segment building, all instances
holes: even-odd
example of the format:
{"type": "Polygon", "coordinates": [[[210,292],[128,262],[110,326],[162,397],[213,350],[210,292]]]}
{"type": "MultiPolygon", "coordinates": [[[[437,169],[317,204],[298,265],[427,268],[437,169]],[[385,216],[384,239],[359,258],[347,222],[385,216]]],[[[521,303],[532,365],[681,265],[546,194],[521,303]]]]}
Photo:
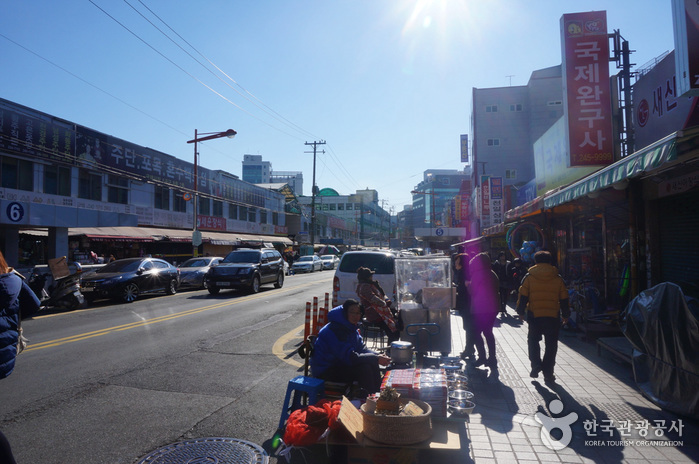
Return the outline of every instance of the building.
{"type": "Polygon", "coordinates": [[[245,154],[242,163],[242,179],[247,182],[255,184],[266,184],[271,183],[270,176],[272,172],[272,167],[271,163],[267,161],[263,161],[261,155],[255,155],[245,154]]]}
{"type": "Polygon", "coordinates": [[[223,254],[240,245],[259,246],[265,243],[284,245],[292,242],[287,238],[284,195],[246,182],[227,172],[194,165],[170,155],[120,139],[0,98],[0,247],[12,266],[46,263],[49,258],[64,256],[77,261],[87,261],[91,253],[113,255],[119,258],[152,254],[173,261],[181,261],[195,253],[223,254]],[[201,235],[201,243],[193,247],[195,220],[201,235]]]}
{"type": "Polygon", "coordinates": [[[270,175],[270,183],[283,183],[288,185],[293,190],[296,195],[303,195],[303,173],[299,171],[272,171],[270,175]]]}

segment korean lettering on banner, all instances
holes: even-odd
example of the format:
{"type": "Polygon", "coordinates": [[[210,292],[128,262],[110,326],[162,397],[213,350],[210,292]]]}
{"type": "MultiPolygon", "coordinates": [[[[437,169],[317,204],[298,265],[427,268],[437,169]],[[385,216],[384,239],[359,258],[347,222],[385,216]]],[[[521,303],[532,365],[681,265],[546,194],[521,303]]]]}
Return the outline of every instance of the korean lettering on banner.
{"type": "Polygon", "coordinates": [[[471,196],[462,192],[461,197],[461,223],[464,227],[468,223],[469,215],[469,207],[471,196]]]}
{"type": "Polygon", "coordinates": [[[490,192],[490,187],[489,176],[481,176],[481,199],[482,203],[481,210],[481,228],[485,228],[490,227],[492,223],[491,220],[490,192]]]}
{"type": "Polygon", "coordinates": [[[564,66],[563,66],[566,103],[568,141],[570,153],[570,166],[606,165],[613,161],[613,143],[611,97],[609,77],[609,48],[605,10],[563,15],[561,20],[564,66]]]}
{"type": "Polygon", "coordinates": [[[65,163],[74,164],[75,132],[70,125],[57,122],[48,122],[37,114],[36,118],[34,116],[14,111],[12,108],[0,107],[0,149],[36,156],[45,159],[59,161],[65,163]]]}
{"type": "Polygon", "coordinates": [[[657,86],[653,91],[653,98],[652,113],[661,118],[664,114],[673,110],[677,107],[677,93],[675,76],[673,74],[672,78],[666,79],[664,84],[657,86]]]}
{"type": "Polygon", "coordinates": [[[504,222],[504,206],[503,183],[502,177],[490,177],[490,203],[491,225],[499,224],[504,222]]]}
{"type": "Polygon", "coordinates": [[[198,227],[202,229],[217,230],[226,231],[226,219],[221,217],[198,215],[198,227]]]}

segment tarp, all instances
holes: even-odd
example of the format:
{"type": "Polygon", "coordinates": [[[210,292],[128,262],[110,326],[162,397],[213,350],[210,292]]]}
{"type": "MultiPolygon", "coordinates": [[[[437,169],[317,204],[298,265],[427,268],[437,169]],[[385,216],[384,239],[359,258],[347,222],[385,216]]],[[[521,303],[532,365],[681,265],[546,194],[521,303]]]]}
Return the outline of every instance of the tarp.
{"type": "Polygon", "coordinates": [[[643,394],[660,407],[678,414],[699,419],[699,326],[695,306],[694,311],[690,308],[680,287],[673,283],[665,282],[642,292],[628,304],[625,310],[625,320],[622,326],[623,332],[633,346],[632,362],[635,381],[643,394]]]}

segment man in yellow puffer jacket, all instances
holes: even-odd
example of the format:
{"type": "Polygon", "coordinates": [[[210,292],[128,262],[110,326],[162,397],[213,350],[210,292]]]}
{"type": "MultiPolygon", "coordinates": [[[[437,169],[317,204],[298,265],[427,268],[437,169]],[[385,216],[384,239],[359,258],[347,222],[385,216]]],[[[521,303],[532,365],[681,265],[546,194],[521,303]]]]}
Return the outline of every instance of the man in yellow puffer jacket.
{"type": "Polygon", "coordinates": [[[570,313],[568,301],[568,294],[565,283],[559,274],[557,268],[552,265],[553,259],[551,253],[547,251],[539,251],[534,254],[535,265],[529,269],[519,289],[519,299],[517,307],[517,312],[521,320],[525,321],[525,308],[527,315],[526,319],[529,325],[528,338],[528,350],[531,367],[530,377],[537,378],[539,373],[543,371],[545,383],[551,383],[555,381],[554,370],[559,331],[562,324],[566,324],[570,313]],[[540,350],[540,342],[543,335],[545,346],[545,352],[542,360],[540,350]],[[561,313],[563,318],[561,322],[561,313]]]}

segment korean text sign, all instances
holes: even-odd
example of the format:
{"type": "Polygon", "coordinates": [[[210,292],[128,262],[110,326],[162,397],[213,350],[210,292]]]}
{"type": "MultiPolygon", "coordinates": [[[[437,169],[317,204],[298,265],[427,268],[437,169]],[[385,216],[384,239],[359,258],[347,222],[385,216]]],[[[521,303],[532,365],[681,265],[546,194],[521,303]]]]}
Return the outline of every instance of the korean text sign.
{"type": "Polygon", "coordinates": [[[563,53],[563,80],[567,120],[567,138],[570,149],[570,166],[608,165],[613,161],[613,141],[611,99],[609,75],[609,45],[605,10],[592,12],[568,14],[561,16],[561,26],[563,53]]]}

